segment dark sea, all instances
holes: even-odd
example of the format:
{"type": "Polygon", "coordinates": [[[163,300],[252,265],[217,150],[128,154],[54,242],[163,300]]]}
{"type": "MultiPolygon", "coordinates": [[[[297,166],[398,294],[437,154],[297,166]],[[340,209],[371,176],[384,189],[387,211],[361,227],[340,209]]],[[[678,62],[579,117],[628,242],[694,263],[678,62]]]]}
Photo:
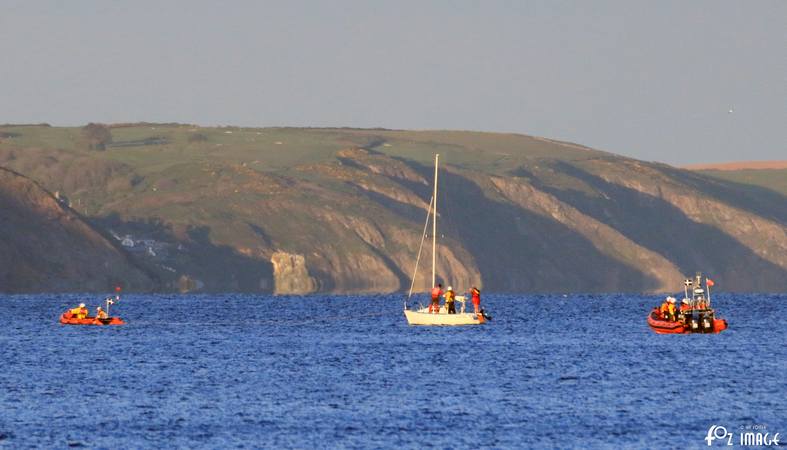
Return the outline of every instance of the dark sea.
{"type": "MultiPolygon", "coordinates": [[[[731,328],[718,335],[655,335],[646,324],[647,312],[660,301],[660,297],[629,295],[484,295],[482,304],[494,317],[488,325],[472,327],[410,327],[402,314],[402,296],[377,296],[127,295],[112,309],[129,323],[119,327],[63,326],[58,323],[59,313],[83,300],[93,309],[102,296],[66,295],[0,296],[0,448],[488,448],[708,448],[705,438],[712,424],[730,431],[753,430],[781,434],[787,443],[787,295],[718,295],[713,299],[719,315],[727,319],[731,328]]],[[[713,446],[726,446],[719,438],[713,446]]]]}

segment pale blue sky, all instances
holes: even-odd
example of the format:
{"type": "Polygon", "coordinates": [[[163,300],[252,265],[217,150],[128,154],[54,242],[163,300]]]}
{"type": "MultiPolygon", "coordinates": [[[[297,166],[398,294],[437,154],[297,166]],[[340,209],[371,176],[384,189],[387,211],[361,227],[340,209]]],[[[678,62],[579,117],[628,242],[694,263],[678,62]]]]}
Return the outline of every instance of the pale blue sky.
{"type": "Polygon", "coordinates": [[[517,132],[572,141],[637,158],[677,164],[758,159],[787,159],[787,1],[318,1],[245,2],[161,1],[0,1],[0,123],[47,122],[57,125],[80,125],[88,122],[173,121],[205,125],[382,127],[412,129],[458,129],[517,132]]]}

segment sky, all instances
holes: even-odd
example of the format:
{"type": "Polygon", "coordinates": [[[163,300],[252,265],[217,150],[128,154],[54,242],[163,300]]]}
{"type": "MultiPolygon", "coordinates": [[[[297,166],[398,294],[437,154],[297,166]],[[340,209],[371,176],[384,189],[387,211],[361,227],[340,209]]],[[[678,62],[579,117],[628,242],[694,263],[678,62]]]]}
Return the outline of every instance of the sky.
{"type": "Polygon", "coordinates": [[[124,1],[0,0],[0,123],[47,123],[66,126],[137,121],[249,126],[378,127],[401,129],[454,129],[521,133],[570,141],[640,159],[677,164],[755,160],[787,159],[787,0],[546,1],[408,1],[124,1]]]}

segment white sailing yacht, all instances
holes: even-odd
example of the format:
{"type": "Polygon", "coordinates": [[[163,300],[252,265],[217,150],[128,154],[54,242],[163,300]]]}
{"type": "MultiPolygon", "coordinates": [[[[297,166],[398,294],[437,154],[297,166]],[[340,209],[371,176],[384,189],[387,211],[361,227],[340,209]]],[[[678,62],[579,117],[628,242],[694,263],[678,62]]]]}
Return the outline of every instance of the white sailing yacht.
{"type": "Polygon", "coordinates": [[[456,295],[456,300],[460,305],[459,313],[449,314],[444,304],[437,313],[430,313],[428,306],[421,306],[414,310],[408,309],[408,302],[412,295],[423,245],[430,218],[432,218],[432,286],[436,286],[436,247],[437,225],[437,198],[439,154],[435,154],[434,192],[427,213],[427,217],[423,232],[410,288],[407,298],[404,303],[404,313],[409,325],[438,325],[445,326],[468,325],[477,325],[485,323],[485,317],[483,313],[476,314],[472,312],[465,312],[465,297],[456,295]]]}

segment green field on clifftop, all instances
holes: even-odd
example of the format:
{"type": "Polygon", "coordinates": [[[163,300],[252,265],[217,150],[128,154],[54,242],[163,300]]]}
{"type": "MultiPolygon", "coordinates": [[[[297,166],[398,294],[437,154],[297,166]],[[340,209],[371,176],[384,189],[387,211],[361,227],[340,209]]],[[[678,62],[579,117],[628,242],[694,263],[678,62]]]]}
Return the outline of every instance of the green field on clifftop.
{"type": "Polygon", "coordinates": [[[697,171],[705,175],[737,183],[753,185],[769,189],[787,196],[787,169],[741,169],[739,170],[705,170],[697,171]]]}

